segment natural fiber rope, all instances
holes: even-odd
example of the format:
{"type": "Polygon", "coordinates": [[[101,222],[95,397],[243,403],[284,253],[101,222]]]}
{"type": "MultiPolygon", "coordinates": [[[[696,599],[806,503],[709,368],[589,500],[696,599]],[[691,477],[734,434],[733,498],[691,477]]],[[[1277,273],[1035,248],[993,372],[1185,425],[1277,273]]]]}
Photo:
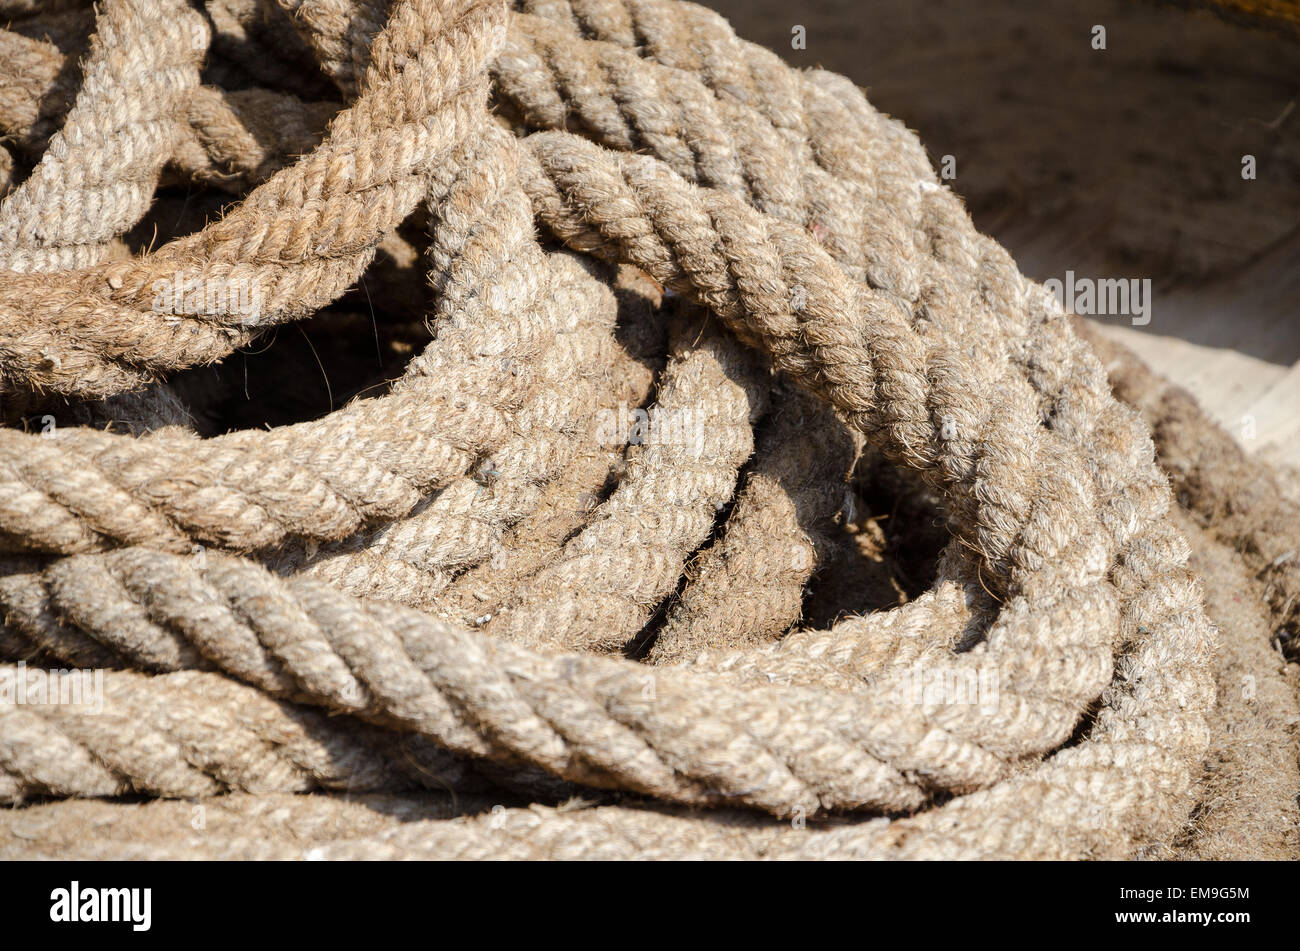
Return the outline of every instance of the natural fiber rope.
{"type": "Polygon", "coordinates": [[[137,260],[68,272],[55,282],[9,279],[0,290],[0,329],[6,366],[0,389],[20,385],[94,397],[133,387],[156,372],[219,358],[249,339],[252,329],[300,317],[329,302],[360,275],[380,238],[413,210],[426,191],[425,173],[440,164],[474,121],[485,88],[481,69],[499,42],[500,9],[493,3],[438,4],[430,2],[399,6],[389,27],[377,39],[363,94],[331,123],[330,134],[320,148],[253,191],[233,213],[202,231],[137,260]],[[261,302],[256,315],[221,313],[215,320],[154,313],[155,283],[179,272],[208,284],[244,281],[259,289],[261,302]]]}
{"type": "Polygon", "coordinates": [[[703,552],[678,600],[672,606],[647,658],[652,663],[685,662],[711,647],[723,646],[732,650],[761,646],[783,634],[801,615],[804,588],[817,565],[827,559],[827,524],[843,502],[843,482],[857,456],[851,433],[825,405],[798,391],[775,414],[769,428],[759,439],[747,482],[738,496],[721,538],[703,552]]]}
{"type": "Polygon", "coordinates": [[[708,328],[699,320],[682,319],[669,329],[670,355],[658,395],[649,443],[630,449],[626,476],[581,532],[567,542],[557,558],[526,583],[526,590],[494,612],[484,629],[492,635],[528,644],[611,650],[620,647],[644,625],[654,607],[675,588],[686,557],[706,539],[717,512],[733,494],[738,469],[753,451],[753,423],[766,407],[766,382],[756,361],[733,340],[708,328]],[[655,425],[673,426],[677,434],[661,440],[655,425]]]}
{"type": "MultiPolygon", "coordinates": [[[[0,387],[94,399],[229,353],[261,329],[313,313],[358,278],[379,243],[424,199],[430,213],[433,340],[389,392],[295,426],[202,439],[170,428],[141,438],[62,426],[49,437],[6,430],[0,438],[0,533],[17,557],[0,583],[8,655],[160,672],[118,681],[123,703],[166,707],[170,671],[214,668],[282,700],[315,704],[516,772],[544,790],[539,774],[684,804],[743,805],[789,817],[856,809],[914,817],[867,821],[802,840],[789,855],[1119,856],[1179,825],[1207,736],[1212,638],[1146,431],[1111,395],[1102,369],[1045,292],[1027,283],[936,180],[915,140],[836,76],[793,72],[702,9],[661,0],[531,3],[505,23],[495,2],[303,0],[284,4],[327,74],[352,101],[312,154],[274,174],[220,222],[136,259],[92,265],[64,259],[41,283],[14,273],[0,281],[0,387]],[[856,446],[845,423],[898,465],[917,470],[943,501],[955,535],[932,591],[892,612],[779,637],[800,615],[800,600],[856,446]],[[598,278],[535,241],[530,217],[574,250],[637,267],[683,300],[650,422],[704,416],[699,440],[635,445],[609,494],[610,455],[581,423],[611,390],[586,368],[614,364],[612,302],[598,278]],[[153,284],[180,271],[202,282],[248,281],[262,293],[257,314],[155,314],[153,284]],[[979,704],[912,690],[925,671],[963,682],[997,683],[979,704]],[[547,504],[591,494],[590,515],[551,517],[547,504]],[[513,136],[482,113],[489,73],[513,136]],[[660,665],[551,650],[641,650],[660,665]],[[774,410],[747,479],[740,477],[767,404],[774,410]],[[793,396],[741,341],[814,396],[793,396]],[[285,578],[230,553],[194,551],[197,543],[257,554],[285,578]],[[748,590],[767,582],[771,601],[745,604],[748,590]]],[[[137,756],[115,749],[111,727],[89,740],[20,709],[24,730],[61,729],[83,745],[59,779],[22,731],[0,731],[8,795],[297,789],[334,784],[326,764],[304,766],[263,788],[199,739],[161,738],[137,756]]],[[[526,812],[503,838],[460,824],[419,839],[432,854],[626,854],[627,843],[700,855],[771,833],[731,831],[705,818],[613,807],[584,814],[526,812]]],[[[166,150],[200,182],[222,167],[256,182],[309,127],[255,150],[238,142],[238,108],[205,87],[171,111],[166,150]],[[226,109],[220,122],[194,122],[195,101],[226,109]]],[[[0,107],[6,122],[38,126],[37,103],[64,67],[46,65],[0,107]]]]}
{"type": "MultiPolygon", "coordinates": [[[[191,671],[150,678],[123,671],[106,672],[102,711],[89,715],[84,707],[52,705],[0,705],[0,728],[4,736],[0,770],[0,790],[7,802],[39,796],[107,797],[132,792],[178,798],[206,796],[232,790],[262,793],[338,789],[356,792],[465,784],[466,767],[435,746],[272,700],[263,693],[214,674],[191,671]]],[[[0,667],[0,676],[23,677],[25,670],[0,667]]]]}
{"type": "Polygon", "coordinates": [[[138,3],[111,0],[100,11],[96,36],[83,75],[82,88],[60,131],[52,137],[37,168],[0,207],[0,265],[11,271],[46,271],[86,267],[103,259],[107,241],[132,227],[148,208],[161,168],[175,150],[175,116],[198,81],[198,63],[209,39],[205,25],[179,0],[138,3]]]}
{"type": "MultiPolygon", "coordinates": [[[[342,105],[328,100],[304,100],[294,94],[263,87],[229,90],[202,84],[174,103],[172,111],[158,116],[167,120],[175,141],[169,157],[179,176],[234,191],[264,182],[296,156],[317,146],[328,123],[342,105]],[[184,122],[174,121],[177,110],[183,111],[184,122]]],[[[0,129],[24,154],[42,154],[75,94],[75,62],[51,43],[0,30],[0,61],[6,74],[0,80],[0,129]]],[[[193,32],[184,33],[185,48],[192,48],[193,32]]]]}

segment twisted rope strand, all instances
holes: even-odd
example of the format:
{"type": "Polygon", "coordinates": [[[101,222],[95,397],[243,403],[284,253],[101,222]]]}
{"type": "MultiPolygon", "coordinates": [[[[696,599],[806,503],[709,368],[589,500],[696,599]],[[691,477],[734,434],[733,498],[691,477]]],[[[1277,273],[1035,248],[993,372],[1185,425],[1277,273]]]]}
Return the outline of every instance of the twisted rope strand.
{"type": "MultiPolygon", "coordinates": [[[[116,541],[188,552],[195,540],[248,550],[264,548],[293,535],[319,540],[343,538],[371,519],[405,516],[428,491],[448,484],[510,438],[509,417],[542,382],[530,358],[583,309],[570,282],[556,283],[527,225],[502,213],[501,202],[509,203],[511,141],[487,136],[487,153],[495,157],[483,169],[467,158],[464,184],[451,180],[448,207],[468,201],[470,212],[491,214],[486,235],[461,210],[443,224],[441,241],[453,246],[433,268],[444,289],[436,317],[438,341],[411,363],[389,396],[355,402],[328,417],[263,434],[240,432],[203,441],[187,433],[162,432],[140,440],[83,429],[60,429],[50,438],[5,430],[0,435],[0,526],[37,550],[66,553],[99,550],[116,541]],[[485,239],[497,269],[466,282],[455,271],[455,253],[482,254],[485,239]],[[514,371],[502,375],[501,362],[514,362],[514,371]]],[[[435,184],[429,201],[439,202],[444,187],[435,184]]]]}
{"type": "Polygon", "coordinates": [[[739,468],[753,451],[753,424],[764,413],[768,386],[757,364],[732,340],[703,325],[698,318],[681,320],[670,328],[670,356],[655,408],[649,414],[648,431],[630,451],[627,474],[610,498],[599,507],[585,528],[565,545],[558,559],[540,570],[514,598],[494,610],[484,630],[495,636],[536,646],[548,644],[578,648],[611,650],[623,646],[644,624],[653,608],[675,585],[686,557],[706,538],[718,511],[731,499],[739,468]]]}
{"type": "MultiPolygon", "coordinates": [[[[359,792],[464,783],[466,767],[437,746],[276,701],[261,692],[215,674],[192,671],[149,677],[124,671],[103,672],[103,695],[92,698],[87,687],[81,705],[62,704],[56,695],[37,703],[0,703],[0,793],[8,803],[36,796],[108,797],[132,792],[167,797],[211,796],[229,790],[263,793],[339,789],[359,792]]],[[[12,694],[21,678],[32,679],[32,670],[4,665],[0,677],[12,694]]]]}
{"type": "Polygon", "coordinates": [[[61,130],[53,136],[33,174],[0,205],[0,265],[9,271],[44,272],[86,267],[104,258],[108,240],[130,229],[147,210],[163,164],[169,159],[176,145],[174,116],[198,82],[198,65],[210,37],[201,19],[179,0],[153,0],[141,3],[107,0],[97,19],[96,35],[84,71],[81,91],[61,130]]]}
{"type": "MultiPolygon", "coordinates": [[[[655,805],[508,813],[506,836],[483,820],[328,841],[329,854],[626,855],[628,847],[773,857],[1121,856],[1180,827],[1208,734],[1213,636],[1146,430],[1109,392],[1104,370],[1046,292],[1026,281],[936,179],[917,140],[839,76],[791,70],[702,9],[665,0],[523,0],[509,19],[491,2],[284,0],[282,6],[328,75],[353,101],[313,152],[256,188],[228,218],[141,259],[55,273],[43,288],[18,275],[0,287],[0,386],[99,397],[227,352],[260,328],[311,313],[356,279],[376,244],[424,197],[435,222],[430,261],[437,335],[387,397],[355,403],[315,423],[201,441],[165,431],[136,440],[61,428],[54,438],[0,436],[0,527],[9,556],[0,579],[5,655],[158,671],[123,691],[146,708],[172,670],[236,679],[283,702],[306,702],[489,763],[542,791],[549,777],[685,805],[745,806],[785,817],[848,809],[889,815],[807,835],[764,828],[753,816],[703,820],[655,805]],[[806,568],[774,585],[771,612],[749,624],[731,617],[767,555],[801,536],[791,511],[763,535],[781,495],[743,491],[727,512],[761,410],[771,403],[777,440],[753,464],[801,474],[791,410],[811,399],[928,484],[955,532],[930,591],[896,610],[775,638],[796,619],[806,568]],[[726,407],[700,458],[654,443],[621,452],[550,435],[588,433],[595,389],[577,383],[560,416],[540,412],[565,379],[586,380],[585,363],[548,376],[557,328],[581,326],[599,283],[536,242],[529,215],[571,249],[643,271],[667,290],[711,311],[705,334],[679,326],[653,410],[726,407]],[[258,316],[143,314],[145,280],[181,260],[204,277],[265,281],[268,304],[258,316]],[[310,576],[279,577],[244,557],[190,548],[199,539],[289,564],[344,565],[343,588],[420,602],[455,624],[388,602],[362,600],[310,576]],[[475,465],[505,448],[521,476],[486,513],[486,529],[459,521],[475,465]],[[622,650],[655,633],[655,609],[666,611],[654,667],[569,649],[622,650]],[[481,113],[489,78],[514,135],[481,113]],[[449,580],[500,541],[505,559],[449,580]],[[938,678],[977,687],[974,698],[930,689],[938,678]],[[694,578],[679,586],[685,565],[716,530],[694,578]],[[529,440],[514,427],[531,417],[553,424],[529,440]],[[770,381],[773,369],[808,392],[796,397],[770,381]],[[178,452],[165,464],[145,456],[150,444],[178,452]]],[[[208,795],[248,783],[234,750],[168,734],[144,746],[58,720],[70,773],[28,742],[0,778],[2,794],[125,788],[123,782],[208,795]]],[[[194,147],[188,106],[171,120],[186,167],[272,168],[284,146],[272,141],[259,159],[229,121],[194,147]]],[[[273,773],[294,789],[329,784],[327,768],[273,773]]],[[[834,502],[825,473],[810,481],[806,503],[826,516],[834,502]]],[[[9,111],[34,129],[43,119],[18,97],[9,111]]],[[[52,84],[49,61],[29,69],[32,83],[52,84]]]]}
{"type": "Polygon", "coordinates": [[[842,504],[845,479],[858,450],[848,430],[824,405],[803,394],[796,394],[779,410],[758,443],[752,465],[721,538],[703,552],[676,602],[672,605],[647,657],[652,664],[687,660],[719,642],[719,632],[727,632],[727,648],[738,649],[759,646],[780,636],[801,617],[804,586],[826,556],[825,526],[842,504]]]}
{"type": "Polygon", "coordinates": [[[410,213],[424,194],[423,174],[444,159],[469,129],[486,90],[479,74],[498,41],[500,8],[486,0],[442,4],[429,0],[411,0],[397,7],[386,31],[379,36],[361,97],[336,117],[322,146],[254,191],[228,217],[140,259],[69,272],[52,284],[15,277],[0,284],[0,387],[24,386],[98,397],[138,386],[153,373],[218,359],[248,340],[253,329],[299,317],[333,300],[362,273],[380,239],[410,213]],[[153,312],[159,283],[179,273],[204,288],[249,286],[258,290],[257,308],[206,308],[194,316],[153,312]]]}

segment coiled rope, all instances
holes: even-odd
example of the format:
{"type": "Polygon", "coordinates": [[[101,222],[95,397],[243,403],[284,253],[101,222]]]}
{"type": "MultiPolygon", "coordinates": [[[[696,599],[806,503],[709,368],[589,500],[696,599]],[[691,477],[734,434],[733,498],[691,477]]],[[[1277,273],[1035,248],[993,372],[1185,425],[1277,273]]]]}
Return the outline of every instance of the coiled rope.
{"type": "Polygon", "coordinates": [[[328,102],[264,84],[221,57],[251,88],[199,85],[196,66],[221,19],[172,0],[104,0],[80,85],[58,132],[47,132],[70,57],[53,43],[9,33],[0,52],[25,64],[0,113],[17,154],[44,149],[32,173],[0,204],[0,393],[25,405],[81,405],[144,389],[149,406],[175,398],[167,383],[338,301],[416,209],[427,210],[430,341],[385,390],[306,423],[204,437],[173,424],[139,435],[90,426],[0,430],[1,648],[9,661],[106,668],[109,718],[0,702],[0,793],[8,799],[140,792],[167,797],[452,784],[491,777],[538,799],[588,788],[646,798],[585,813],[526,811],[498,824],[443,822],[384,848],[450,856],[708,854],[952,857],[1119,857],[1183,824],[1208,735],[1214,639],[1145,424],[1111,394],[1104,369],[1047,292],[1025,279],[934,175],[917,140],[840,76],[792,70],[698,6],[661,0],[403,0],[292,0],[219,6],[310,54],[346,99],[312,149],[293,159],[328,102]],[[863,441],[882,464],[911,471],[941,504],[953,535],[930,590],[904,605],[814,629],[799,626],[804,589],[830,561],[832,524],[863,441]],[[132,257],[112,244],[141,218],[166,161],[169,175],[246,193],[220,220],[132,257]],[[608,406],[643,406],[655,381],[649,421],[699,420],[672,439],[613,445],[597,423],[608,406]],[[159,310],[157,285],[181,274],[199,287],[256,287],[255,309],[159,310]],[[682,806],[739,807],[797,821],[846,812],[854,821],[816,834],[774,826],[747,831],[682,806]],[[300,122],[252,142],[242,118],[275,107],[300,122]],[[978,701],[916,686],[918,679],[997,686],[978,701]],[[419,769],[395,761],[394,743],[419,750],[419,769]]]}

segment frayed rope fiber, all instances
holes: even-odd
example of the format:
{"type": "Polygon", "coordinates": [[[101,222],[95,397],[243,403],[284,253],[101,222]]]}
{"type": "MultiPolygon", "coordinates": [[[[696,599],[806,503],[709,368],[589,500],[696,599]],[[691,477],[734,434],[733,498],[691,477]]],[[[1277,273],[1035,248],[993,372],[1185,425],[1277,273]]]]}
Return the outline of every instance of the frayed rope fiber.
{"type": "MultiPolygon", "coordinates": [[[[1186,834],[1214,723],[1216,633],[1147,423],[1114,396],[1105,369],[1054,300],[974,226],[913,135],[836,74],[790,68],[701,7],[665,0],[245,0],[106,0],[41,12],[3,2],[0,107],[10,188],[0,207],[0,633],[1,685],[67,667],[100,674],[96,706],[0,698],[0,798],[41,826],[54,855],[76,850],[61,823],[88,823],[117,796],[210,800],[251,822],[274,806],[330,831],[321,853],[341,857],[1128,857],[1186,834]],[[476,820],[427,805],[401,831],[366,817],[362,804],[451,792],[465,811],[515,804],[476,820]],[[330,406],[284,417],[317,381],[289,356],[300,328],[316,370],[350,385],[330,406]],[[938,523],[943,550],[919,550],[938,523]]],[[[287,832],[180,844],[152,817],[98,855],[299,857],[287,832]]],[[[1291,612],[1289,567],[1269,591],[1275,617],[1291,612]]]]}

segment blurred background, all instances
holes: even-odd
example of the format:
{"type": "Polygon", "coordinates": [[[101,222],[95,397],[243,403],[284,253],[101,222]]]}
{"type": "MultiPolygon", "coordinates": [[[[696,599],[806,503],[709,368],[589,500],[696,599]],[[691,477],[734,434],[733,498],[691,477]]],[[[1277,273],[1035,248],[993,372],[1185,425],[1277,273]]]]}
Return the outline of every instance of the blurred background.
{"type": "Polygon", "coordinates": [[[1150,323],[1138,328],[1122,315],[1097,320],[1160,371],[1188,388],[1248,451],[1300,465],[1300,58],[1300,4],[1275,0],[1195,4],[1121,0],[707,0],[744,38],[764,44],[794,65],[817,66],[845,74],[865,89],[872,104],[916,129],[937,167],[951,155],[952,186],[963,196],[978,226],[1007,246],[1030,277],[1065,281],[1067,270],[1080,277],[1151,279],[1150,323]]]}

